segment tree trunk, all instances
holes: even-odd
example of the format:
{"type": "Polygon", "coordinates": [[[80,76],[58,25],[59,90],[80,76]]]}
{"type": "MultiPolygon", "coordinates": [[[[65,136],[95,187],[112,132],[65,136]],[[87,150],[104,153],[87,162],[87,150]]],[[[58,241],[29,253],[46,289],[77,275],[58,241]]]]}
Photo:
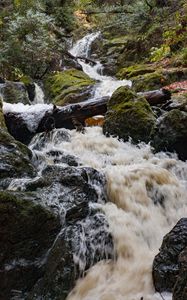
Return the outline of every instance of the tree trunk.
{"type": "MultiPolygon", "coordinates": [[[[75,128],[73,122],[72,118],[77,120],[84,125],[85,120],[90,117],[98,115],[104,115],[107,110],[107,103],[110,97],[103,97],[103,98],[91,101],[83,102],[76,104],[69,105],[62,107],[58,107],[54,106],[50,111],[47,105],[46,108],[46,112],[44,116],[40,121],[35,131],[36,132],[30,132],[28,128],[26,123],[23,119],[20,113],[6,113],[4,114],[7,127],[12,136],[13,136],[18,140],[24,143],[28,144],[33,136],[37,133],[46,131],[51,128],[46,128],[47,120],[51,119],[48,126],[52,128],[53,119],[55,128],[64,128],[71,129],[75,128]]],[[[144,96],[151,106],[152,105],[162,104],[171,98],[171,93],[167,90],[158,90],[141,93],[138,93],[138,95],[144,96]]],[[[40,112],[37,113],[40,115],[40,112]]]]}

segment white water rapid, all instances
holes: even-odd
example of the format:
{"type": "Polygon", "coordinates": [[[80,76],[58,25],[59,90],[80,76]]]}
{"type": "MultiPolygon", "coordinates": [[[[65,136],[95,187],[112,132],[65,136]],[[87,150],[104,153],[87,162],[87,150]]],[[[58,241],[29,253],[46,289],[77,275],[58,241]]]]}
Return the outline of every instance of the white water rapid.
{"type": "MultiPolygon", "coordinates": [[[[54,131],[51,137],[51,141],[47,143],[40,153],[44,157],[51,151],[62,151],[66,153],[77,157],[80,165],[93,167],[105,175],[107,180],[107,194],[109,202],[105,204],[100,204],[101,209],[105,212],[114,241],[114,245],[116,253],[116,259],[100,262],[89,270],[84,278],[79,280],[76,286],[67,298],[67,300],[155,300],[163,300],[159,294],[155,293],[152,281],[152,266],[153,260],[159,249],[164,235],[170,231],[180,218],[186,216],[187,212],[187,201],[186,197],[187,179],[187,167],[186,163],[179,160],[174,156],[165,155],[165,153],[153,154],[149,145],[143,144],[136,146],[129,143],[124,143],[112,137],[107,138],[102,133],[102,129],[98,127],[86,128],[86,134],[79,133],[74,130],[70,131],[66,130],[70,136],[70,140],[64,141],[57,137],[58,131],[54,131]]],[[[171,300],[171,295],[162,294],[165,300],[171,300]]],[[[32,142],[31,149],[38,143],[39,137],[32,142]]],[[[52,157],[50,163],[53,164],[52,157]]]]}
{"type": "Polygon", "coordinates": [[[44,97],[45,99],[44,93],[41,87],[36,83],[34,83],[35,87],[35,97],[33,103],[34,104],[44,104],[44,97]]]}
{"type": "MultiPolygon", "coordinates": [[[[107,76],[101,75],[102,73],[102,66],[100,62],[98,60],[94,66],[83,61],[83,60],[80,59],[78,60],[82,67],[84,72],[92,78],[98,81],[98,84],[96,84],[93,97],[95,99],[100,98],[106,96],[111,96],[112,94],[118,87],[123,86],[131,86],[132,84],[130,80],[117,80],[114,78],[107,76]]],[[[96,32],[98,33],[92,33],[87,35],[76,43],[74,47],[70,50],[70,53],[76,57],[82,57],[87,58],[90,56],[90,52],[91,46],[94,40],[99,37],[100,33],[101,32],[96,32]]]]}
{"type": "MultiPolygon", "coordinates": [[[[66,299],[69,300],[163,300],[160,294],[155,293],[152,281],[152,265],[154,257],[158,252],[164,235],[170,231],[180,218],[187,215],[187,200],[186,196],[187,180],[187,164],[166,153],[153,154],[150,146],[145,144],[133,145],[129,142],[124,143],[116,138],[104,136],[100,127],[86,128],[85,135],[74,130],[65,130],[70,137],[69,141],[64,139],[58,134],[61,130],[52,130],[50,141],[37,151],[37,156],[42,157],[40,170],[47,164],[54,164],[54,158],[47,156],[46,153],[60,151],[76,156],[80,166],[89,166],[95,168],[106,176],[107,182],[107,196],[109,201],[105,204],[97,204],[106,215],[111,233],[113,237],[116,256],[115,260],[106,260],[95,265],[87,272],[86,276],[78,281],[74,289],[66,299]]],[[[83,69],[90,76],[98,80],[95,91],[94,98],[110,95],[118,87],[122,85],[132,85],[128,80],[118,81],[113,78],[99,74],[101,66],[99,62],[93,67],[80,60],[83,69]]],[[[71,53],[76,56],[88,56],[92,42],[100,33],[87,35],[72,48],[71,53]]],[[[29,146],[32,150],[41,140],[41,136],[37,135],[29,146]]],[[[20,187],[20,182],[9,186],[10,191],[20,187]]],[[[163,294],[164,300],[171,300],[171,295],[163,294]]],[[[54,202],[55,198],[51,190],[50,201],[54,202]]],[[[26,120],[33,126],[34,120],[26,120]]],[[[23,108],[23,112],[26,119],[26,113],[23,108]]]]}

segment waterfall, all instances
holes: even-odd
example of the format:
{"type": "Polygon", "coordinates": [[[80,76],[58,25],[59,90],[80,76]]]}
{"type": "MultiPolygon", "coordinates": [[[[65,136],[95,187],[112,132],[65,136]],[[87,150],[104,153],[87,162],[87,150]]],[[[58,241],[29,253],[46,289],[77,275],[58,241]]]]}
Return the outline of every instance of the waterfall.
{"type": "Polygon", "coordinates": [[[44,97],[45,99],[44,93],[41,87],[36,83],[34,83],[35,87],[35,95],[34,99],[33,104],[43,104],[44,102],[44,97]]]}
{"type": "MultiPolygon", "coordinates": [[[[84,135],[73,130],[72,131],[66,130],[69,140],[60,139],[60,135],[57,136],[58,131],[53,132],[49,143],[46,144],[41,153],[44,157],[52,150],[58,152],[62,150],[69,154],[79,158],[79,163],[83,166],[93,167],[103,173],[107,179],[107,192],[110,202],[100,205],[106,215],[114,241],[114,244],[117,255],[116,260],[101,262],[90,269],[85,278],[78,281],[76,287],[68,297],[67,300],[125,300],[139,300],[143,298],[145,300],[162,300],[159,294],[155,294],[152,281],[152,262],[159,249],[164,235],[169,232],[179,219],[187,214],[186,197],[185,191],[187,186],[187,167],[186,163],[179,160],[174,156],[165,155],[165,153],[153,154],[149,145],[141,144],[137,146],[133,145],[129,142],[124,143],[112,137],[107,138],[102,133],[102,129],[98,127],[86,128],[86,132],[84,135]]],[[[40,141],[39,137],[32,141],[31,149],[34,149],[36,144],[40,141]]],[[[170,295],[164,294],[165,300],[170,300],[170,295]]]]}
{"type": "MultiPolygon", "coordinates": [[[[115,78],[108,76],[101,75],[102,71],[102,65],[98,60],[94,66],[93,66],[88,63],[84,62],[84,61],[80,59],[78,60],[82,67],[84,72],[92,78],[99,82],[96,84],[94,94],[92,99],[95,99],[100,98],[106,96],[111,96],[112,94],[118,87],[123,86],[130,86],[131,88],[132,82],[129,80],[116,80],[115,78]]],[[[70,50],[70,53],[76,57],[83,57],[87,58],[90,56],[90,52],[91,46],[94,40],[99,37],[100,33],[100,32],[96,33],[92,33],[87,35],[77,42],[74,47],[70,50]]]]}
{"type": "MultiPolygon", "coordinates": [[[[79,280],[67,300],[162,300],[161,296],[154,291],[152,280],[152,266],[153,260],[159,249],[164,235],[169,232],[179,219],[187,215],[186,195],[187,181],[187,164],[177,159],[175,155],[169,155],[165,153],[154,154],[150,146],[145,144],[134,145],[129,142],[124,143],[116,138],[104,136],[101,128],[97,127],[87,128],[85,134],[74,131],[64,130],[68,137],[66,140],[60,130],[53,131],[48,142],[43,144],[41,135],[36,136],[30,144],[30,149],[42,160],[37,174],[41,174],[41,169],[48,165],[58,164],[63,167],[63,163],[46,154],[52,151],[58,153],[62,151],[69,155],[76,156],[81,166],[92,167],[104,174],[107,180],[107,196],[110,202],[97,204],[105,214],[113,237],[116,256],[115,260],[108,260],[98,263],[88,271],[85,277],[79,280]],[[39,143],[43,146],[38,147],[39,143]]],[[[102,66],[98,61],[94,67],[79,59],[80,63],[87,74],[98,81],[96,85],[93,98],[111,95],[115,89],[121,86],[131,86],[131,82],[127,80],[120,81],[108,76],[104,76],[100,73],[102,66]]],[[[98,37],[99,33],[92,33],[83,38],[71,49],[71,53],[76,56],[89,57],[92,42],[98,37]]],[[[17,110],[22,113],[28,125],[34,130],[36,122],[35,113],[38,107],[46,109],[44,104],[39,104],[28,107],[18,103],[17,110]],[[34,117],[28,121],[27,117],[27,109],[32,110],[34,117]]],[[[20,188],[24,191],[24,184],[28,179],[17,179],[9,185],[9,190],[16,190],[20,188]]],[[[58,206],[56,199],[59,192],[55,187],[46,198],[51,202],[47,205],[54,204],[58,206]]],[[[35,85],[37,93],[35,103],[41,103],[43,97],[39,86],[35,85]]],[[[16,105],[4,104],[4,110],[9,111],[16,110],[16,105]]],[[[164,300],[170,300],[172,295],[164,294],[164,300]]]]}

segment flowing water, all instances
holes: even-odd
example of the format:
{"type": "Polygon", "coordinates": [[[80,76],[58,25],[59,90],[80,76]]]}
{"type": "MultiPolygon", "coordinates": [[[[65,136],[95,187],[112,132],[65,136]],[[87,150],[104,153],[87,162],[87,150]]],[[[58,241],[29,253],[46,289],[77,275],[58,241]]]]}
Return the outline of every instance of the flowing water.
{"type": "MultiPolygon", "coordinates": [[[[62,151],[77,157],[80,165],[92,167],[104,174],[107,180],[107,196],[109,200],[106,204],[98,204],[106,215],[109,225],[109,229],[113,237],[116,256],[114,260],[108,260],[98,263],[88,271],[86,276],[78,281],[74,289],[66,299],[71,300],[162,300],[161,296],[154,291],[152,280],[152,266],[153,260],[159,249],[164,235],[169,232],[179,219],[187,215],[187,201],[186,197],[187,179],[187,164],[166,153],[153,154],[151,147],[145,144],[133,145],[129,142],[124,143],[112,137],[105,137],[102,133],[102,129],[98,127],[86,128],[85,134],[74,131],[65,130],[69,137],[68,139],[60,138],[59,130],[54,130],[51,134],[50,141],[41,149],[34,152],[41,157],[41,169],[46,164],[54,164],[53,160],[46,156],[51,150],[62,151]]],[[[99,61],[96,66],[91,66],[81,61],[84,71],[97,80],[94,97],[110,95],[119,85],[131,85],[129,81],[118,81],[113,78],[100,75],[99,61]]],[[[80,56],[88,56],[91,44],[98,34],[90,34],[76,44],[70,53],[80,56]]],[[[31,142],[30,149],[37,149],[37,143],[42,142],[39,135],[31,142]]],[[[164,299],[171,299],[171,295],[164,294],[164,299]]],[[[8,189],[15,189],[15,183],[8,189]]]]}
{"type": "MultiPolygon", "coordinates": [[[[93,97],[95,99],[100,98],[106,96],[111,96],[112,94],[118,87],[123,86],[131,86],[132,84],[130,80],[117,80],[114,78],[107,76],[101,75],[102,73],[102,66],[100,62],[98,61],[97,60],[94,66],[80,59],[79,58],[79,63],[80,63],[82,67],[84,72],[90,76],[92,78],[98,81],[98,84],[96,84],[93,97]]],[[[82,57],[89,58],[91,49],[92,42],[97,38],[99,37],[100,33],[101,32],[96,32],[98,33],[92,33],[88,35],[87,35],[76,43],[74,47],[70,50],[70,53],[76,57],[82,57]]]]}
{"type": "Polygon", "coordinates": [[[35,97],[33,103],[34,104],[44,104],[44,100],[45,96],[43,91],[41,87],[36,83],[34,83],[35,87],[35,97]]]}

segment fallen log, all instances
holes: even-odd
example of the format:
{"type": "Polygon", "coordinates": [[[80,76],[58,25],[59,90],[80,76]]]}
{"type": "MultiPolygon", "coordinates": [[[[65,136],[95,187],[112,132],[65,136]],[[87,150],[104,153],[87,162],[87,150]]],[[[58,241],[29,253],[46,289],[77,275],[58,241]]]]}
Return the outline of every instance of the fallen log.
{"type": "Polygon", "coordinates": [[[70,53],[71,52],[66,51],[63,53],[72,59],[74,60],[78,60],[79,59],[85,61],[85,63],[89,63],[94,66],[95,65],[98,63],[93,60],[92,59],[80,56],[75,56],[70,53]]]}
{"type": "MultiPolygon", "coordinates": [[[[40,120],[37,125],[36,123],[35,130],[30,131],[27,122],[21,113],[5,112],[4,111],[5,121],[8,129],[11,134],[18,140],[24,143],[28,144],[33,136],[37,133],[44,132],[46,131],[46,123],[49,118],[53,118],[54,120],[55,128],[62,128],[71,129],[75,128],[73,123],[72,118],[77,119],[80,123],[84,125],[85,120],[90,117],[98,115],[104,115],[107,110],[107,103],[110,97],[102,97],[104,98],[91,100],[61,107],[52,106],[46,105],[46,113],[45,111],[40,119],[41,112],[39,110],[36,114],[36,120],[40,120]]],[[[146,98],[150,105],[155,105],[164,103],[171,98],[171,93],[166,90],[157,90],[143,93],[139,93],[137,94],[143,96],[146,98]]],[[[28,113],[28,120],[30,120],[29,111],[28,113]]]]}

